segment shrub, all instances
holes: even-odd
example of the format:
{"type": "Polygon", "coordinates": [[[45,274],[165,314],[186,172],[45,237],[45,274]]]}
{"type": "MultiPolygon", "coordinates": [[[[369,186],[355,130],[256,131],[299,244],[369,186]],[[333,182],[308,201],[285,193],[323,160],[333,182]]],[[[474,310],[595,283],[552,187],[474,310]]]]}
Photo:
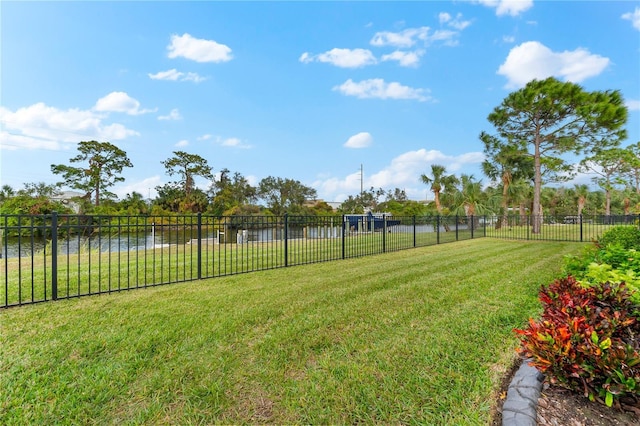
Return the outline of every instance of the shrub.
{"type": "Polygon", "coordinates": [[[595,244],[589,244],[584,247],[579,255],[566,255],[564,258],[564,262],[563,271],[565,276],[569,275],[581,277],[582,276],[590,264],[594,262],[598,259],[599,249],[595,244]]]}
{"type": "MultiPolygon", "coordinates": [[[[611,265],[606,263],[600,264],[594,262],[589,265],[587,270],[580,279],[580,284],[585,285],[592,285],[603,282],[620,283],[624,282],[629,290],[631,301],[636,304],[640,304],[640,276],[632,268],[624,269],[614,269],[611,265]]],[[[640,311],[636,311],[632,314],[640,318],[640,311]]]]}
{"type": "Polygon", "coordinates": [[[592,285],[604,282],[625,282],[632,295],[632,300],[636,303],[640,303],[640,251],[632,248],[625,248],[617,242],[602,246],[593,244],[585,247],[580,256],[566,256],[564,260],[564,274],[574,276],[582,285],[592,285]]]}
{"type": "Polygon", "coordinates": [[[579,392],[593,400],[603,401],[610,407],[615,399],[626,394],[640,394],[640,349],[639,345],[640,325],[636,317],[631,314],[639,308],[630,299],[630,294],[624,283],[603,283],[584,288],[572,276],[555,281],[540,290],[539,296],[543,306],[543,313],[540,322],[530,319],[528,328],[513,331],[519,334],[522,345],[518,352],[533,359],[531,364],[549,377],[550,381],[579,392]]]}
{"type": "Polygon", "coordinates": [[[611,244],[606,246],[606,248],[600,250],[599,255],[599,259],[601,263],[605,263],[610,265],[616,269],[629,269],[640,272],[640,252],[632,248],[625,248],[618,244],[611,244]]]}
{"type": "Polygon", "coordinates": [[[606,231],[599,239],[598,243],[601,247],[605,247],[611,244],[616,244],[621,246],[625,249],[640,249],[640,229],[635,226],[627,226],[621,225],[619,226],[615,226],[606,231]]]}

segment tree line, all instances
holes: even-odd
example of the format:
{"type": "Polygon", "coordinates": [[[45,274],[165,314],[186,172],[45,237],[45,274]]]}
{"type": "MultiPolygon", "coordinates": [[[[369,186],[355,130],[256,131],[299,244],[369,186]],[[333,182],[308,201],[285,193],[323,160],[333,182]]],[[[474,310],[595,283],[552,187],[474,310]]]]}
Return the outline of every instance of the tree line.
{"type": "MultiPolygon", "coordinates": [[[[640,212],[640,142],[623,147],[628,110],[618,90],[586,92],[580,85],[549,78],[530,82],[523,88],[511,93],[487,117],[493,131],[482,131],[479,136],[486,157],[481,169],[489,181],[489,185],[469,174],[451,175],[443,165],[433,165],[419,178],[433,194],[433,202],[427,203],[409,200],[403,190],[370,189],[348,197],[339,208],[340,213],[386,212],[397,215],[452,214],[469,216],[491,214],[505,218],[510,213],[531,214],[533,233],[540,230],[542,214],[570,215],[591,214],[631,214],[640,212]],[[560,186],[579,172],[592,172],[597,189],[591,191],[587,185],[560,186]]],[[[149,201],[135,191],[119,201],[109,189],[123,180],[122,171],[133,166],[125,152],[109,142],[83,141],[78,144],[78,154],[66,164],[53,164],[50,171],[62,179],[57,184],[29,183],[19,190],[6,186],[0,188],[0,213],[41,213],[69,210],[56,196],[64,186],[85,194],[74,200],[85,214],[139,214],[206,213],[220,216],[266,214],[281,215],[285,213],[305,215],[333,214],[333,209],[325,203],[316,201],[317,191],[293,179],[269,176],[253,186],[238,172],[223,169],[215,176],[205,157],[176,150],[172,156],[161,163],[173,181],[156,187],[157,197],[149,201]],[[195,186],[195,178],[206,179],[210,184],[205,190],[195,186]]]]}

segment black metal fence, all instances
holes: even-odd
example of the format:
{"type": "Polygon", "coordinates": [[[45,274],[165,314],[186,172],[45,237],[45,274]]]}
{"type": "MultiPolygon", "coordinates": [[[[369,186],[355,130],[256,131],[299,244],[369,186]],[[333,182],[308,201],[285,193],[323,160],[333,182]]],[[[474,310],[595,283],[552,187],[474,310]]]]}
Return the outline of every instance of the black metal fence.
{"type": "Polygon", "coordinates": [[[592,242],[596,240],[612,226],[621,225],[627,225],[640,226],[640,215],[618,215],[558,216],[546,215],[542,216],[518,215],[510,215],[506,217],[500,216],[488,217],[486,236],[507,239],[554,241],[592,242]],[[533,233],[533,223],[537,220],[540,225],[540,232],[533,233]]]}
{"type": "Polygon", "coordinates": [[[248,216],[216,217],[201,215],[171,216],[104,216],[54,215],[0,215],[0,253],[2,260],[0,287],[0,308],[214,277],[364,256],[482,237],[492,237],[506,239],[587,242],[595,240],[611,227],[617,225],[640,225],[640,216],[546,216],[536,218],[528,215],[492,216],[425,216],[397,217],[365,215],[321,216],[248,216]],[[533,233],[531,224],[538,218],[541,231],[533,233]]]}
{"type": "Polygon", "coordinates": [[[321,216],[250,216],[216,217],[201,215],[177,216],[111,216],[53,215],[0,215],[0,249],[2,256],[0,295],[0,308],[193,280],[371,255],[486,236],[488,218],[447,216],[397,217],[365,215],[321,216]]]}

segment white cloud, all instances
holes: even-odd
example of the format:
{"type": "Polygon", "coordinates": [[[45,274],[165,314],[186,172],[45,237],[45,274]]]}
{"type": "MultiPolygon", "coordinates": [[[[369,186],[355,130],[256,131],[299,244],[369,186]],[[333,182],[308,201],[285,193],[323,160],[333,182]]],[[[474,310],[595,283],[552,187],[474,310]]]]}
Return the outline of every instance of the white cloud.
{"type": "MultiPolygon", "coordinates": [[[[480,152],[472,152],[456,156],[450,156],[436,150],[421,149],[416,151],[410,151],[402,154],[391,160],[390,164],[378,171],[369,174],[364,171],[364,188],[380,188],[391,190],[397,187],[404,189],[409,197],[413,199],[425,199],[429,188],[420,181],[420,174],[428,173],[430,164],[441,164],[445,166],[448,172],[453,173],[463,170],[465,166],[476,166],[484,160],[484,154],[480,152]]],[[[360,189],[360,171],[355,171],[343,178],[333,177],[323,177],[312,184],[313,188],[317,188],[319,197],[326,200],[343,201],[347,196],[359,193],[360,189]]]]}
{"type": "Polygon", "coordinates": [[[380,47],[385,46],[392,46],[402,48],[407,48],[413,46],[418,40],[427,41],[430,28],[428,27],[422,27],[418,28],[409,28],[399,32],[388,32],[390,31],[376,32],[370,42],[371,45],[380,47]]]}
{"type": "Polygon", "coordinates": [[[424,54],[424,50],[406,52],[408,51],[395,51],[389,54],[383,55],[381,58],[382,61],[398,61],[399,65],[406,67],[410,67],[418,65],[420,61],[420,57],[424,54]]]}
{"type": "Polygon", "coordinates": [[[335,48],[331,50],[317,55],[312,55],[307,52],[304,53],[300,56],[299,61],[305,63],[314,62],[312,61],[328,63],[343,68],[356,68],[377,63],[376,59],[372,52],[366,49],[347,49],[335,48]]]}
{"type": "Polygon", "coordinates": [[[140,109],[140,102],[130,96],[124,92],[111,92],[111,93],[102,98],[99,99],[94,107],[94,111],[107,112],[118,112],[125,113],[129,115],[138,115],[156,111],[158,109],[140,109]]]}
{"type": "Polygon", "coordinates": [[[368,147],[372,144],[373,140],[372,135],[367,132],[361,132],[352,136],[345,142],[343,146],[349,148],[364,148],[368,147]]]}
{"type": "Polygon", "coordinates": [[[408,28],[398,32],[384,31],[376,32],[370,41],[371,45],[378,47],[390,46],[398,48],[410,48],[420,41],[425,46],[438,42],[442,42],[446,45],[455,46],[458,42],[454,39],[461,33],[459,32],[471,25],[471,21],[465,21],[460,13],[453,17],[448,13],[443,12],[438,15],[440,24],[449,26],[455,30],[443,29],[432,31],[430,27],[425,26],[417,28],[408,28]]]}
{"type": "Polygon", "coordinates": [[[627,108],[632,111],[636,111],[640,110],[640,100],[627,100],[626,103],[627,108]]]}
{"type": "Polygon", "coordinates": [[[232,60],[231,49],[227,46],[216,42],[212,40],[194,38],[190,34],[186,33],[181,36],[175,35],[171,35],[171,43],[167,46],[169,58],[183,57],[198,62],[226,62],[232,60]]]}
{"type": "Polygon", "coordinates": [[[174,145],[177,147],[185,147],[189,145],[189,144],[188,140],[184,140],[184,139],[179,141],[174,145]]]}
{"type": "Polygon", "coordinates": [[[170,70],[158,72],[159,73],[153,74],[149,73],[148,76],[152,79],[157,80],[180,81],[192,81],[198,83],[206,80],[208,78],[203,77],[196,73],[190,72],[186,73],[178,71],[175,69],[170,69],[170,70]]]}
{"type": "Polygon", "coordinates": [[[170,121],[177,120],[181,120],[182,118],[181,113],[180,115],[179,110],[174,108],[175,109],[172,109],[168,115],[160,116],[158,116],[158,120],[166,120],[170,121]]]}
{"type": "Polygon", "coordinates": [[[512,16],[517,16],[523,12],[529,9],[533,6],[533,0],[478,0],[479,3],[484,5],[488,7],[496,8],[496,15],[499,16],[509,15],[512,16]]]}
{"type": "Polygon", "coordinates": [[[248,149],[252,147],[251,145],[245,143],[241,140],[240,139],[235,137],[231,137],[223,140],[219,137],[219,142],[222,146],[243,149],[248,149]]]}
{"type": "Polygon", "coordinates": [[[129,194],[136,192],[143,195],[144,199],[150,198],[154,198],[158,195],[155,187],[162,185],[163,183],[160,176],[156,175],[136,182],[114,186],[112,192],[117,195],[119,199],[124,199],[129,194]]]}
{"type": "Polygon", "coordinates": [[[514,43],[515,41],[515,37],[513,36],[503,36],[502,40],[506,43],[514,43]]]}
{"type": "Polygon", "coordinates": [[[439,22],[442,24],[446,24],[451,27],[457,30],[461,31],[471,25],[471,21],[466,21],[462,19],[462,14],[458,13],[454,19],[449,13],[443,12],[439,14],[439,22]]]}
{"type": "Polygon", "coordinates": [[[212,138],[214,136],[210,134],[205,134],[196,138],[200,141],[204,140],[208,140],[212,138]]]}
{"type": "Polygon", "coordinates": [[[75,145],[81,140],[116,141],[140,134],[118,123],[108,124],[104,122],[106,117],[91,110],[72,109],[64,110],[49,106],[43,103],[37,103],[27,107],[19,108],[15,112],[0,106],[0,121],[3,125],[3,130],[0,135],[0,142],[4,149],[35,149],[41,148],[54,150],[63,149],[71,144],[75,145]]]}
{"type": "Polygon", "coordinates": [[[629,20],[632,24],[635,29],[640,30],[640,7],[636,7],[634,11],[635,12],[629,12],[622,15],[622,19],[629,20]]]}
{"type": "Polygon", "coordinates": [[[160,80],[165,80],[176,81],[184,74],[181,72],[179,72],[175,69],[171,69],[166,71],[161,71],[155,74],[153,74],[149,73],[148,75],[151,79],[160,80]]]}
{"type": "Polygon", "coordinates": [[[591,54],[588,50],[581,48],[572,51],[554,52],[539,42],[531,41],[512,48],[504,63],[500,67],[496,73],[506,76],[508,80],[506,88],[520,88],[533,79],[542,79],[552,76],[561,78],[568,81],[579,82],[599,74],[609,65],[610,59],[595,54],[591,54]]]}
{"type": "Polygon", "coordinates": [[[347,96],[354,96],[363,99],[369,98],[390,99],[415,99],[419,101],[426,101],[432,98],[427,94],[425,89],[418,89],[404,86],[397,82],[388,83],[381,79],[374,79],[364,80],[357,83],[350,79],[341,85],[333,87],[333,91],[338,91],[347,96]]]}
{"type": "Polygon", "coordinates": [[[452,18],[450,14],[445,12],[441,12],[438,16],[439,16],[439,21],[441,24],[449,22],[452,18]]]}

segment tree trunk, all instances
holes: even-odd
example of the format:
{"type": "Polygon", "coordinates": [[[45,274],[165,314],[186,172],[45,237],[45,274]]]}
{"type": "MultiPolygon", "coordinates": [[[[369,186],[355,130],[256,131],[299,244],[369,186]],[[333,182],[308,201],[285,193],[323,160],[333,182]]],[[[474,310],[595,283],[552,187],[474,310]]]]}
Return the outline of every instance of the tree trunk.
{"type": "Polygon", "coordinates": [[[519,226],[528,225],[527,221],[526,208],[524,201],[519,204],[519,209],[520,221],[519,226]]]}
{"type": "Polygon", "coordinates": [[[531,215],[532,219],[532,234],[539,234],[541,231],[542,218],[541,214],[542,212],[541,205],[541,185],[542,181],[541,174],[541,159],[540,146],[541,142],[538,128],[537,130],[536,128],[534,161],[534,186],[533,203],[531,215]]]}
{"type": "Polygon", "coordinates": [[[508,218],[508,189],[510,185],[511,179],[511,174],[507,171],[505,171],[502,176],[503,188],[502,199],[501,206],[503,210],[502,218],[498,220],[498,225],[497,223],[496,230],[507,224],[508,218]]]}
{"type": "Polygon", "coordinates": [[[585,197],[581,196],[580,196],[578,200],[578,216],[582,216],[582,212],[584,208],[586,200],[585,197]]]}
{"type": "Polygon", "coordinates": [[[631,201],[629,197],[625,197],[624,200],[624,215],[627,216],[629,215],[630,209],[631,201]]]}

